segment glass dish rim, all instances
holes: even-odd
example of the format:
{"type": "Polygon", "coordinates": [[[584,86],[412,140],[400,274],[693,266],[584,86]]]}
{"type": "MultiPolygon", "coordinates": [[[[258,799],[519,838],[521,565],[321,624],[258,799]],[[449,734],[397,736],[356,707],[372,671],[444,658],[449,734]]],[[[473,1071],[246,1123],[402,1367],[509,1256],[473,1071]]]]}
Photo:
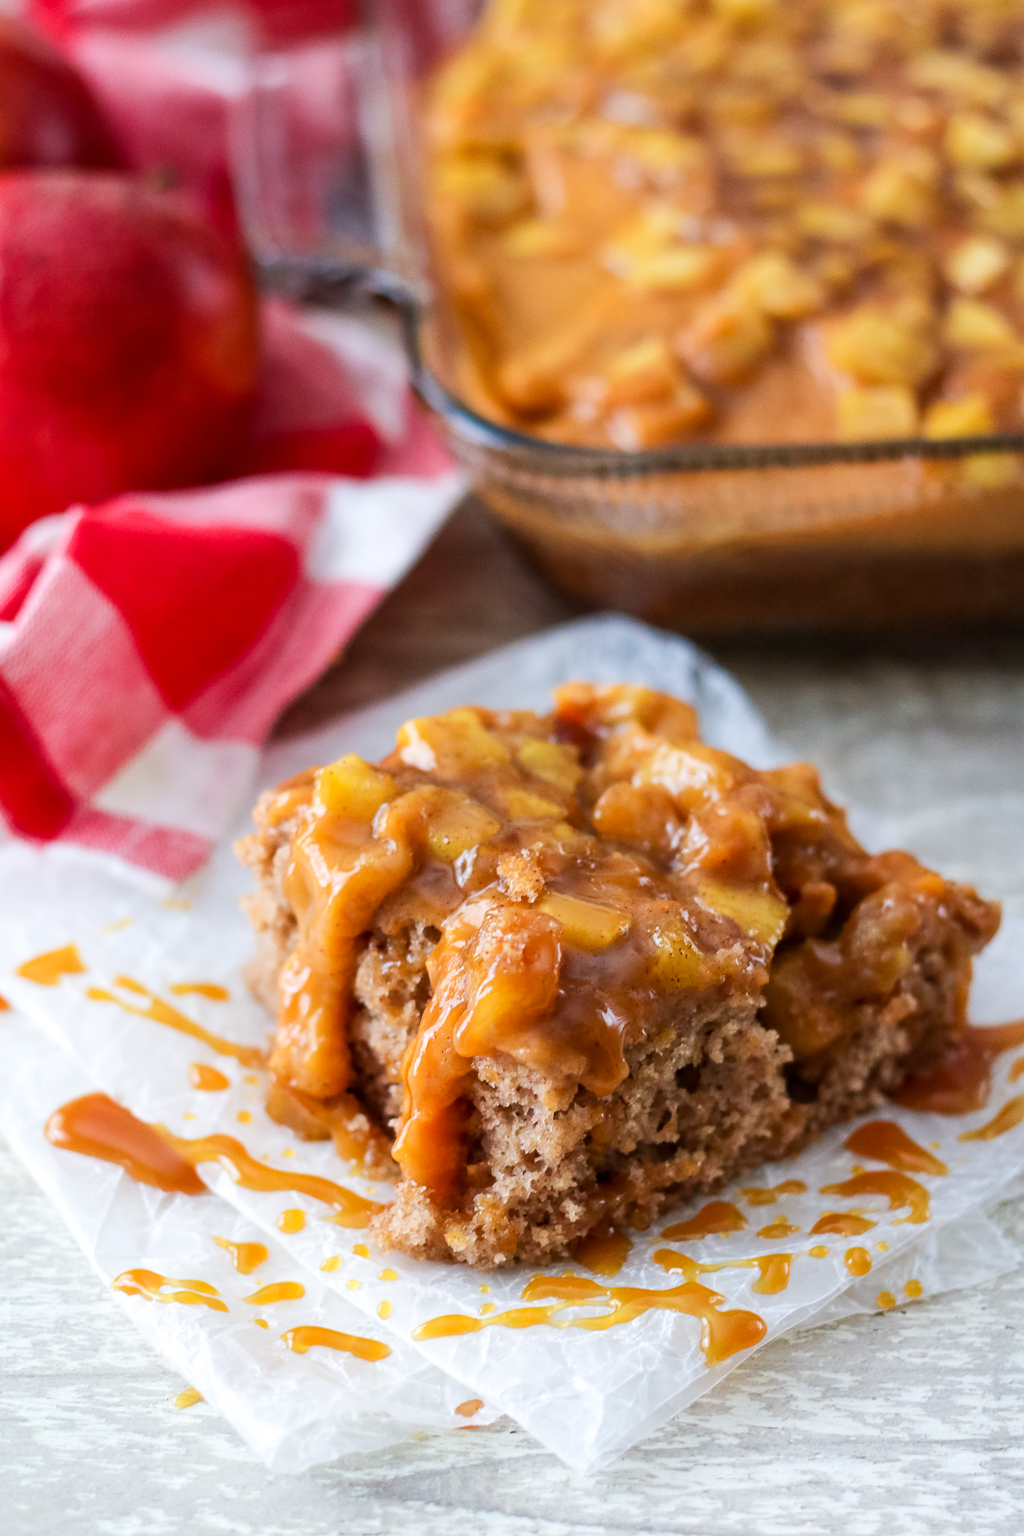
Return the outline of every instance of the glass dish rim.
{"type": "Polygon", "coordinates": [[[635,451],[586,447],[549,441],[489,420],[453,394],[425,362],[420,337],[427,318],[421,305],[408,295],[391,292],[401,312],[404,341],[416,390],[438,417],[463,440],[518,460],[536,460],[531,467],[554,476],[631,479],[664,474],[885,462],[911,458],[939,460],[1024,451],[1024,431],[946,438],[906,437],[861,442],[827,441],[775,444],[731,444],[696,442],[635,451]]]}

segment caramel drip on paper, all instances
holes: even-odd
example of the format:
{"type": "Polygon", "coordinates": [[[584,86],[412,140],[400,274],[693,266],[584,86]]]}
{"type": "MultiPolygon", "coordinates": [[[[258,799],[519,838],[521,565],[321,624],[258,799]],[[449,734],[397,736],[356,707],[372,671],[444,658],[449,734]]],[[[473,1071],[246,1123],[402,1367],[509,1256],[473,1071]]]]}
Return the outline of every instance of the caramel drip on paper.
{"type": "Polygon", "coordinates": [[[194,983],[174,983],[169,985],[168,990],[176,996],[199,995],[214,1001],[229,1001],[231,993],[220,984],[201,982],[194,983]]]}
{"type": "Polygon", "coordinates": [[[896,1305],[896,1299],[891,1292],[883,1290],[878,1295],[876,1303],[880,1310],[888,1310],[896,1305]]]}
{"type": "Polygon", "coordinates": [[[214,1242],[229,1254],[236,1270],[243,1275],[248,1275],[269,1259],[269,1249],[261,1242],[233,1242],[219,1236],[214,1238],[214,1242]]]}
{"type": "Polygon", "coordinates": [[[760,1342],[768,1331],[762,1317],[744,1310],[718,1311],[725,1297],[693,1281],[668,1290],[621,1287],[604,1287],[582,1277],[568,1275],[555,1279],[535,1275],[522,1291],[522,1300],[530,1302],[553,1298],[548,1305],[522,1307],[480,1318],[457,1314],[435,1318],[417,1327],[411,1336],[418,1341],[465,1334],[496,1326],[518,1329],[544,1324],[557,1328],[576,1327],[599,1332],[626,1323],[651,1310],[673,1311],[701,1319],[701,1346],[708,1368],[760,1342]],[[569,1307],[610,1303],[613,1310],[597,1317],[561,1318],[557,1315],[569,1307]]]}
{"type": "Polygon", "coordinates": [[[1012,1064],[1008,1074],[1008,1082],[1012,1084],[1019,1080],[1024,1073],[1024,1056],[1012,1064]]]}
{"type": "Polygon", "coordinates": [[[202,1305],[219,1312],[228,1312],[228,1307],[220,1298],[217,1288],[201,1280],[173,1279],[152,1271],[140,1268],[125,1271],[112,1282],[111,1288],[128,1295],[138,1295],[152,1301],[190,1305],[202,1305]],[[169,1287],[178,1288],[165,1295],[164,1290],[169,1287]]]}
{"type": "Polygon", "coordinates": [[[970,1027],[960,1032],[947,1054],[936,1064],[921,1074],[906,1080],[890,1098],[900,1106],[916,1110],[951,1115],[970,1113],[985,1108],[990,1097],[992,1066],[997,1055],[1024,1043],[1024,1019],[1001,1026],[970,1027]]]}
{"type": "Polygon", "coordinates": [[[288,1235],[293,1235],[303,1230],[306,1223],[306,1214],[301,1208],[288,1208],[280,1213],[276,1220],[275,1224],[280,1231],[288,1235]]]}
{"type": "Polygon", "coordinates": [[[166,1140],[193,1166],[206,1162],[218,1162],[235,1183],[246,1189],[261,1192],[285,1191],[305,1194],[331,1207],[335,1213],[331,1220],[346,1228],[367,1228],[373,1214],[383,1208],[379,1204],[368,1200],[323,1177],[272,1168],[258,1162],[236,1138],[221,1133],[192,1140],[175,1136],[161,1128],[166,1140]]]}
{"type": "Polygon", "coordinates": [[[185,1389],[176,1396],[174,1400],[174,1407],[177,1409],[184,1409],[190,1407],[203,1400],[202,1394],[195,1388],[191,1387],[185,1389]]]}
{"type": "Polygon", "coordinates": [[[190,1064],[189,1071],[189,1080],[192,1086],[198,1090],[209,1092],[223,1091],[229,1087],[230,1082],[226,1075],[216,1068],[199,1062],[190,1064]]]}
{"type": "Polygon", "coordinates": [[[713,1201],[706,1205],[691,1219],[666,1228],[661,1235],[666,1239],[672,1241],[699,1240],[711,1235],[724,1234],[742,1230],[747,1224],[746,1219],[736,1206],[722,1201],[713,1201]]]}
{"type": "Polygon", "coordinates": [[[886,1163],[893,1168],[906,1173],[919,1172],[940,1176],[949,1174],[948,1167],[931,1153],[912,1140],[894,1121],[878,1120],[867,1123],[856,1130],[845,1141],[844,1146],[855,1154],[886,1163]]]}
{"type": "Polygon", "coordinates": [[[0,1012],[10,1011],[11,1006],[7,1000],[0,994],[0,1012]]]}
{"type": "Polygon", "coordinates": [[[67,1103],[52,1113],[43,1129],[46,1139],[54,1146],[118,1165],[136,1181],[168,1192],[196,1195],[205,1193],[205,1187],[191,1164],[180,1156],[155,1130],[103,1093],[92,1093],[67,1103]]]}
{"type": "Polygon", "coordinates": [[[850,1274],[856,1277],[861,1277],[870,1272],[872,1265],[871,1256],[864,1247],[851,1247],[844,1256],[844,1262],[850,1274]]]}
{"type": "Polygon", "coordinates": [[[893,1224],[921,1224],[930,1218],[930,1203],[929,1192],[921,1185],[903,1173],[888,1171],[869,1171],[857,1174],[843,1182],[821,1187],[820,1194],[836,1194],[848,1198],[869,1194],[883,1195],[888,1198],[890,1211],[906,1207],[911,1213],[893,1224]]]}
{"type": "Polygon", "coordinates": [[[1024,1119],[1024,1094],[1007,1101],[991,1121],[984,1126],[974,1131],[962,1133],[958,1139],[962,1142],[992,1140],[1021,1124],[1024,1119]]]}
{"type": "Polygon", "coordinates": [[[392,1352],[389,1346],[382,1342],[317,1326],[305,1325],[288,1330],[281,1337],[287,1348],[296,1353],[305,1354],[310,1347],[319,1346],[351,1354],[365,1361],[376,1362],[387,1358],[392,1352]]]}
{"type": "Polygon", "coordinates": [[[810,1230],[810,1235],[820,1235],[833,1234],[843,1236],[854,1236],[861,1235],[877,1225],[876,1221],[857,1215],[829,1211],[823,1214],[810,1230]]]}
{"type": "Polygon", "coordinates": [[[629,1237],[610,1221],[598,1226],[572,1246],[572,1255],[576,1261],[603,1278],[613,1278],[618,1275],[633,1246],[629,1237]]]}
{"type": "Polygon", "coordinates": [[[780,1194],[802,1194],[807,1192],[807,1186],[802,1180],[787,1180],[775,1186],[767,1188],[761,1187],[742,1188],[737,1192],[744,1197],[751,1206],[761,1206],[775,1204],[780,1194]]]}
{"type": "Polygon", "coordinates": [[[760,1229],[757,1235],[766,1240],[782,1240],[800,1231],[799,1227],[789,1222],[785,1216],[780,1214],[772,1223],[760,1229]]]}
{"type": "Polygon", "coordinates": [[[57,986],[64,975],[84,973],[86,969],[75,944],[69,944],[58,949],[42,954],[27,961],[17,968],[16,974],[39,985],[48,986],[57,986]]]}
{"type": "Polygon", "coordinates": [[[791,1253],[775,1253],[742,1259],[703,1263],[669,1249],[659,1249],[653,1255],[653,1261],[669,1273],[676,1272],[682,1273],[688,1281],[695,1281],[700,1274],[716,1272],[725,1269],[758,1268],[760,1277],[752,1284],[752,1291],[761,1294],[777,1294],[787,1288],[795,1255],[791,1253]]]}
{"type": "Polygon", "coordinates": [[[482,1400],[478,1399],[472,1399],[464,1402],[457,1406],[454,1411],[458,1415],[465,1418],[473,1417],[484,1405],[482,1400]]]}
{"type": "Polygon", "coordinates": [[[212,1033],[168,1003],[140,983],[127,976],[117,976],[113,984],[120,989],[147,999],[146,1006],[141,1007],[128,1002],[102,987],[88,988],[86,994],[91,1000],[112,1003],[128,1013],[165,1025],[202,1042],[218,1053],[236,1059],[241,1065],[249,1067],[264,1065],[265,1057],[261,1049],[231,1041],[212,1033]]]}
{"type": "Polygon", "coordinates": [[[253,1305],[269,1305],[278,1301],[302,1299],[305,1295],[305,1288],[300,1282],[287,1281],[268,1284],[249,1296],[241,1298],[246,1302],[253,1305]]]}

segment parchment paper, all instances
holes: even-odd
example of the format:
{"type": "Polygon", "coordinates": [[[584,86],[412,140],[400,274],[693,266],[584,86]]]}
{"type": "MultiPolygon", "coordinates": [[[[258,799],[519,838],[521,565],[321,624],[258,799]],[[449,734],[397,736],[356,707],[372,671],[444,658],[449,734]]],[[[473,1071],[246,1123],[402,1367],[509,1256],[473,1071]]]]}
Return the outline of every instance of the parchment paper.
{"type": "MultiPolygon", "coordinates": [[[[305,1144],[264,1116],[261,1085],[190,1038],[86,996],[87,987],[107,988],[137,1007],[140,996],[111,987],[124,974],[166,998],[172,983],[219,982],[231,992],[229,1003],[189,996],[185,1012],[218,1034],[261,1045],[270,1022],[245,992],[238,972],[253,947],[235,900],[247,881],[226,846],[185,890],[168,895],[90,854],[16,847],[0,854],[0,989],[73,1053],[91,1078],[141,1116],[189,1136],[226,1131],[277,1168],[319,1173],[379,1200],[389,1192],[349,1175],[329,1144],[305,1144]],[[25,958],[75,942],[87,971],[43,988],[14,974],[25,958]],[[189,1086],[188,1065],[195,1060],[215,1062],[232,1080],[223,1094],[198,1093],[189,1086]]],[[[613,1310],[614,1297],[557,1314],[552,1323],[516,1329],[488,1323],[478,1332],[417,1342],[415,1328],[441,1315],[492,1316],[519,1307],[531,1270],[490,1273],[356,1250],[366,1237],[325,1220],[325,1207],[302,1196],[246,1192],[218,1165],[202,1164],[200,1174],[256,1226],[276,1237],[292,1264],[317,1277],[376,1325],[381,1302],[391,1302],[386,1331],[492,1406],[511,1415],[570,1466],[587,1471],[610,1460],[715,1384],[752,1350],[707,1369],[698,1318],[657,1309],[598,1332],[575,1324],[613,1310]],[[303,1231],[283,1237],[274,1226],[284,1206],[302,1206],[308,1214],[303,1231]],[[321,1263],[340,1255],[337,1272],[322,1276],[321,1263]],[[382,1265],[399,1278],[380,1280],[382,1265]]],[[[980,1213],[1024,1168],[1024,1124],[991,1141],[960,1142],[960,1132],[988,1122],[1014,1090],[1003,1058],[989,1110],[961,1121],[887,1108],[885,1115],[949,1165],[948,1176],[913,1175],[930,1196],[930,1215],[919,1224],[878,1196],[819,1194],[871,1160],[855,1157],[842,1146],[852,1127],[840,1127],[799,1157],[744,1179],[744,1189],[801,1179],[809,1191],[759,1206],[738,1190],[723,1191],[749,1218],[744,1231],[683,1244],[663,1238],[662,1231],[692,1213],[683,1208],[634,1239],[633,1252],[611,1285],[665,1292],[686,1278],[655,1262],[657,1251],[670,1248],[704,1265],[785,1251],[794,1255],[787,1289],[771,1295],[754,1293],[757,1268],[725,1268],[700,1279],[724,1298],[720,1309],[744,1308],[764,1318],[767,1341],[794,1327],[905,1298],[905,1284],[921,1295],[986,1277],[1011,1265],[1013,1253],[980,1213]],[[866,1212],[877,1224],[862,1238],[811,1237],[810,1229],[825,1209],[866,1212]],[[872,1273],[856,1282],[843,1260],[851,1245],[869,1248],[872,1273]],[[763,1230],[780,1215],[797,1231],[775,1238],[763,1230]]],[[[544,707],[551,685],[571,677],[649,682],[696,702],[707,739],[765,767],[781,758],[739,687],[686,642],[619,618],[604,618],[570,625],[444,676],[310,739],[278,745],[266,755],[263,778],[268,783],[346,750],[380,756],[402,718],[466,702],[544,707]]],[[[1009,922],[978,966],[976,1022],[998,1022],[1024,1013],[1024,930],[1009,922]]],[[[557,1265],[546,1276],[587,1273],[578,1265],[557,1265]]],[[[871,836],[867,817],[857,830],[871,836]]]]}

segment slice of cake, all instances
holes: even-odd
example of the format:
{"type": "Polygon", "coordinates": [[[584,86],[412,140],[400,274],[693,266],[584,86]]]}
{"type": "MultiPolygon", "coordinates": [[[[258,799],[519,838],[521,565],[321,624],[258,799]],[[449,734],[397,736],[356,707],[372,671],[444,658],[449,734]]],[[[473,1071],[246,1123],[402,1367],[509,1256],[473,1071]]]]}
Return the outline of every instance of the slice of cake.
{"type": "Polygon", "coordinates": [[[408,722],[379,767],[350,756],[294,779],[259,799],[255,833],[238,846],[258,881],[247,907],[260,944],[251,984],[278,1017],[270,1112],[307,1135],[372,1127],[392,1133],[398,1197],[374,1222],[378,1243],[424,1257],[490,1265],[563,1259],[571,1243],[612,1218],[643,1228],[666,1206],[708,1191],[764,1160],[793,1152],[832,1123],[863,1111],[943,1051],[963,1024],[972,957],[996,931],[999,910],[900,852],[868,856],[805,764],[762,773],[700,742],[691,707],[643,687],[572,684],[557,690],[554,714],[465,708],[408,722]]]}

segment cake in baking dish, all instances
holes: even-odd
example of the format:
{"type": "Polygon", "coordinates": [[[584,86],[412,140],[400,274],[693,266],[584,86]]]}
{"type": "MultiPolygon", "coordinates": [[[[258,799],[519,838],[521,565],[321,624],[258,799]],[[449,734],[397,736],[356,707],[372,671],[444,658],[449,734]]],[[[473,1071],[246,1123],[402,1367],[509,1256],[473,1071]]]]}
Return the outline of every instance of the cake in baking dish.
{"type": "Polygon", "coordinates": [[[259,799],[255,832],[238,846],[258,885],[246,904],[260,944],[252,986],[278,1017],[270,1112],[314,1133],[344,1101],[393,1138],[397,1196],[373,1224],[381,1247],[483,1266],[562,1259],[573,1242],[612,1218],[644,1227],[665,1207],[710,1190],[762,1161],[792,1153],[831,1124],[865,1110],[944,1050],[963,1023],[972,958],[997,930],[998,908],[897,851],[869,856],[806,764],[763,772],[701,742],[691,707],[645,687],[575,684],[557,689],[551,715],[467,707],[404,724],[392,754],[376,767],[352,755],[300,775],[259,799]]]}

